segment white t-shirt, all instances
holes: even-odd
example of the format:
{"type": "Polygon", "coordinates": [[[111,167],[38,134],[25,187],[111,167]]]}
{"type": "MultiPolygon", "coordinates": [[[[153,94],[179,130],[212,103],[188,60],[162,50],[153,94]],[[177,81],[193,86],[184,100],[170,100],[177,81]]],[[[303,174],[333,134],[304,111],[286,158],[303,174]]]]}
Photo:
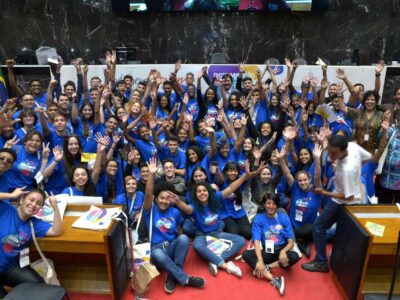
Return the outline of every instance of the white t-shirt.
{"type": "Polygon", "coordinates": [[[362,162],[369,160],[373,157],[370,153],[354,142],[349,142],[347,150],[348,154],[345,158],[336,160],[336,165],[334,187],[334,193],[344,194],[345,198],[353,196],[355,198],[351,201],[347,201],[335,198],[331,199],[338,204],[359,204],[364,202],[365,198],[365,193],[364,188],[361,182],[361,178],[362,162]]]}

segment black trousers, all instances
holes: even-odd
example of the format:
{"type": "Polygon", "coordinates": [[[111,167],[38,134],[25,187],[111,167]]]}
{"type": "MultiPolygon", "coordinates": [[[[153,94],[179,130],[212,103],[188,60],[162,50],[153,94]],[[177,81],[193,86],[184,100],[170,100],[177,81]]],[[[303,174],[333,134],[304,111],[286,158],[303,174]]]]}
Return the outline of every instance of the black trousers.
{"type": "Polygon", "coordinates": [[[312,241],[313,239],[312,231],[313,229],[313,225],[311,224],[305,224],[302,226],[294,229],[294,233],[297,239],[304,241],[312,241]]]}
{"type": "MultiPolygon", "coordinates": [[[[256,266],[257,262],[257,258],[256,253],[254,249],[250,250],[246,250],[242,255],[242,257],[247,264],[254,270],[256,266]]],[[[270,264],[279,260],[279,251],[285,247],[275,248],[273,255],[272,253],[268,253],[263,250],[261,250],[262,257],[265,264],[270,264]]],[[[300,258],[298,254],[291,250],[287,252],[288,259],[290,264],[286,267],[281,266],[282,268],[286,268],[298,262],[300,258]]]]}
{"type": "Polygon", "coordinates": [[[249,241],[252,237],[252,229],[247,217],[248,216],[244,216],[244,217],[236,219],[229,217],[223,220],[223,221],[225,225],[224,230],[225,232],[234,234],[239,235],[243,237],[249,241]]]}
{"type": "Polygon", "coordinates": [[[375,193],[378,198],[378,202],[381,204],[387,204],[400,203],[400,190],[394,190],[388,189],[384,187],[380,184],[380,179],[378,176],[375,181],[375,193]]]}
{"type": "Polygon", "coordinates": [[[21,269],[18,263],[16,265],[0,275],[0,299],[2,299],[7,293],[3,286],[14,287],[19,284],[27,282],[38,283],[44,283],[43,278],[33,269],[29,265],[21,269]]]}

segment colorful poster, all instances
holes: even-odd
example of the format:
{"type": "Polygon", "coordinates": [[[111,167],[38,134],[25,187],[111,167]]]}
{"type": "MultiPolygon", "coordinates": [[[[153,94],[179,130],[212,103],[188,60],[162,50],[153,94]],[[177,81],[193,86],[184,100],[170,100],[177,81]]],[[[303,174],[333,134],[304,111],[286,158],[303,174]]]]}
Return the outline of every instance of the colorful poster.
{"type": "Polygon", "coordinates": [[[121,211],[121,207],[109,208],[106,209],[97,207],[92,205],[89,210],[85,213],[71,225],[73,226],[71,227],[78,228],[94,230],[106,230],[111,223],[113,218],[119,215],[121,211]]]}

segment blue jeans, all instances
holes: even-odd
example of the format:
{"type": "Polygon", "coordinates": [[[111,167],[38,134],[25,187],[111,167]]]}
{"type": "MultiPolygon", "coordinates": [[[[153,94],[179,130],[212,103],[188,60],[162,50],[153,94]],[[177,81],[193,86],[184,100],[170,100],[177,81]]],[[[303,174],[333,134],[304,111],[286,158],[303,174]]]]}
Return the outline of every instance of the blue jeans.
{"type": "Polygon", "coordinates": [[[151,256],[151,261],[156,267],[166,271],[169,275],[175,279],[180,285],[184,285],[188,281],[189,277],[183,270],[183,268],[187,254],[189,250],[190,243],[190,239],[186,235],[182,234],[171,242],[165,242],[158,244],[152,245],[151,256]]]}
{"type": "Polygon", "coordinates": [[[338,217],[339,210],[341,206],[332,201],[330,201],[324,208],[323,210],[316,220],[313,226],[313,236],[314,244],[316,249],[316,253],[315,260],[318,262],[323,264],[329,262],[326,254],[327,232],[336,221],[337,221],[338,217]]]}
{"type": "Polygon", "coordinates": [[[233,234],[220,231],[215,231],[202,235],[198,235],[195,239],[193,243],[193,247],[196,252],[204,259],[208,262],[215,264],[219,267],[228,259],[237,253],[242,249],[246,242],[244,238],[238,235],[233,234]],[[232,246],[221,254],[221,257],[213,253],[207,246],[206,235],[215,237],[215,238],[228,240],[232,242],[232,246]]]}
{"type": "Polygon", "coordinates": [[[43,278],[34,270],[29,266],[23,267],[25,268],[21,268],[17,262],[13,267],[6,271],[0,274],[0,299],[2,299],[7,293],[3,286],[15,287],[20,284],[25,282],[40,283],[44,283],[43,278]]]}

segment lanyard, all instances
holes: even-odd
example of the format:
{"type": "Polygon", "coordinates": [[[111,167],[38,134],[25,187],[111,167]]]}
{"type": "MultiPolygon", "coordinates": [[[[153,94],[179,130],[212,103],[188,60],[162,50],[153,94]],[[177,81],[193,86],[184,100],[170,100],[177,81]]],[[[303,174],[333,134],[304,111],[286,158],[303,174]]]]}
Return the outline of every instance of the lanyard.
{"type": "Polygon", "coordinates": [[[132,198],[131,203],[128,214],[130,215],[133,208],[134,202],[136,198],[136,191],[134,195],[132,198]]]}

